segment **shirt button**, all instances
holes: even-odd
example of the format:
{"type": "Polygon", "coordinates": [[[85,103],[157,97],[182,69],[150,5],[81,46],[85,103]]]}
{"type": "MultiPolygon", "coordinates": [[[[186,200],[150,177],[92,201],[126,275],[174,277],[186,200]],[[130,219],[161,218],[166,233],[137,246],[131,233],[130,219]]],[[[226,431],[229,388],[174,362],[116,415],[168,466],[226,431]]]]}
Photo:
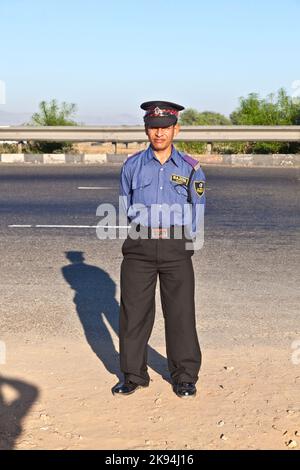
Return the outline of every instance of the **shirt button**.
{"type": "Polygon", "coordinates": [[[160,188],[161,189],[163,189],[162,185],[160,188]]]}
{"type": "Polygon", "coordinates": [[[163,168],[161,168],[160,171],[163,171],[163,168]]]}

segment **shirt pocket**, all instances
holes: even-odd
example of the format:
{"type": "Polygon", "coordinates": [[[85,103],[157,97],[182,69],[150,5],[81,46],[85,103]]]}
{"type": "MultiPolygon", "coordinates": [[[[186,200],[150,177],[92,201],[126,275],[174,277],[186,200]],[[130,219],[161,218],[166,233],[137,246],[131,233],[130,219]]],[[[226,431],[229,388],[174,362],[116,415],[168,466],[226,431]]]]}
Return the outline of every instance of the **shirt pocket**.
{"type": "Polygon", "coordinates": [[[152,184],[153,176],[149,175],[144,175],[146,176],[136,178],[132,183],[132,204],[140,203],[145,205],[149,205],[155,203],[156,196],[155,189],[152,184]]]}
{"type": "Polygon", "coordinates": [[[170,181],[170,189],[172,196],[172,200],[174,197],[174,202],[182,204],[187,203],[188,190],[186,185],[175,183],[177,182],[170,181]]]}

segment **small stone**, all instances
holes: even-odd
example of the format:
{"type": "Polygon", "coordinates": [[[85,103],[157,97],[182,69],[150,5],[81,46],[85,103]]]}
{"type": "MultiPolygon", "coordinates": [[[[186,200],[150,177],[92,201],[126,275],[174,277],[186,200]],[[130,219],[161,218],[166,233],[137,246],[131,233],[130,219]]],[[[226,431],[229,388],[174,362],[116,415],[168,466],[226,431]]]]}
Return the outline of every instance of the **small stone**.
{"type": "Polygon", "coordinates": [[[226,436],[223,434],[221,434],[220,437],[220,439],[225,440],[229,439],[226,437],[228,436],[226,436]]]}
{"type": "Polygon", "coordinates": [[[296,430],[295,432],[295,436],[299,437],[300,436],[300,432],[296,430]]]}
{"type": "Polygon", "coordinates": [[[228,371],[230,371],[234,370],[234,367],[232,366],[224,366],[224,369],[228,371]]]}
{"type": "Polygon", "coordinates": [[[161,398],[157,398],[155,401],[156,406],[157,405],[161,404],[162,400],[161,398]]]}
{"type": "Polygon", "coordinates": [[[223,420],[221,420],[216,424],[220,427],[224,426],[224,424],[225,424],[223,420]]]}
{"type": "Polygon", "coordinates": [[[49,424],[50,420],[50,418],[47,414],[43,413],[40,414],[40,419],[42,420],[47,424],[49,424]]]}
{"type": "Polygon", "coordinates": [[[279,431],[280,431],[277,426],[273,424],[272,427],[274,430],[279,431]]]}
{"type": "Polygon", "coordinates": [[[287,447],[292,448],[298,447],[296,446],[298,445],[296,441],[292,440],[288,440],[290,441],[286,442],[287,447]]]}
{"type": "Polygon", "coordinates": [[[145,444],[148,445],[152,444],[151,443],[151,441],[149,440],[145,440],[145,444]]]}
{"type": "Polygon", "coordinates": [[[40,430],[44,430],[45,431],[49,429],[49,427],[47,426],[45,427],[41,427],[40,430]]]}

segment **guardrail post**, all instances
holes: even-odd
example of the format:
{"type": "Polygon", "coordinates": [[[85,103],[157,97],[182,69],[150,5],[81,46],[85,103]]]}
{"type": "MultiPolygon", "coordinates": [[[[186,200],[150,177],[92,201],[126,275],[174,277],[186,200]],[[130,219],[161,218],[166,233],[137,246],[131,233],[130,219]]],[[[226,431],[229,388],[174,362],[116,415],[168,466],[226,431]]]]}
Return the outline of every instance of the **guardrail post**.
{"type": "Polygon", "coordinates": [[[22,146],[23,142],[21,141],[17,143],[17,153],[22,153],[22,146]]]}
{"type": "Polygon", "coordinates": [[[209,156],[211,154],[212,150],[212,142],[207,142],[206,147],[206,152],[209,156]]]}

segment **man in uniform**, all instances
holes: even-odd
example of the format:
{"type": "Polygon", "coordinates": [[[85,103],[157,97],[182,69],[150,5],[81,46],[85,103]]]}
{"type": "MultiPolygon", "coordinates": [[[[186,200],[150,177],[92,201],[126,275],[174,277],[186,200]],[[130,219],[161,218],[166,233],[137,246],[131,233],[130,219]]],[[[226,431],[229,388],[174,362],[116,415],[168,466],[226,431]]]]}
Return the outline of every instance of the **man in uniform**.
{"type": "Polygon", "coordinates": [[[125,379],[112,388],[113,395],[128,395],[134,393],[137,389],[148,386],[150,379],[147,369],[147,346],[154,323],[156,282],[159,275],[162,306],[165,324],[166,349],[168,364],[174,392],[180,397],[194,397],[196,393],[196,384],[201,364],[201,353],[196,330],[194,291],[195,287],[192,259],[194,249],[187,249],[187,243],[193,246],[201,219],[201,208],[203,214],[205,203],[205,176],[198,161],[177,150],[172,143],[179,131],[178,114],[184,107],[174,103],[163,101],[150,101],[142,104],[141,108],[146,111],[144,116],[145,130],[150,142],[148,148],[128,158],[123,165],[120,178],[120,191],[130,228],[128,235],[122,246],[123,261],[121,267],[121,298],[119,328],[120,364],[125,379]]]}

